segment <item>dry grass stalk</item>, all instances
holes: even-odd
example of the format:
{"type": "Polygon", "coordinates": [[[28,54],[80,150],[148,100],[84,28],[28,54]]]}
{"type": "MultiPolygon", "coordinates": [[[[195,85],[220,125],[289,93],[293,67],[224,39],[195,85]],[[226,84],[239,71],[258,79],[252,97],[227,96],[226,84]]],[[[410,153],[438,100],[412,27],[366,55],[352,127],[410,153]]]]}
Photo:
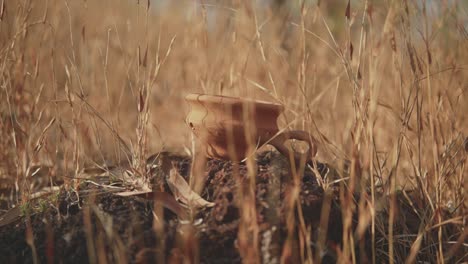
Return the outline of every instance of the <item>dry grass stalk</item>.
{"type": "MultiPolygon", "coordinates": [[[[426,2],[321,1],[320,6],[303,1],[287,3],[273,8],[234,1],[221,4],[178,2],[159,8],[153,2],[105,1],[66,1],[52,0],[44,2],[24,0],[17,2],[0,1],[0,149],[0,180],[14,186],[14,204],[26,204],[32,195],[28,176],[36,164],[53,164],[54,174],[64,176],[66,187],[79,188],[78,174],[87,163],[131,162],[134,177],[147,178],[146,156],[163,148],[179,149],[192,143],[184,122],[183,95],[189,91],[242,96],[278,101],[287,107],[279,127],[305,129],[321,140],[319,159],[336,164],[337,178],[333,182],[340,182],[343,223],[343,243],[336,254],[342,262],[412,262],[416,261],[461,262],[460,250],[465,250],[467,202],[465,198],[466,176],[467,97],[466,93],[467,73],[466,26],[464,20],[466,4],[461,1],[426,2]],[[370,231],[371,252],[357,251],[366,235],[370,231]],[[342,167],[345,159],[351,162],[349,175],[342,167]],[[414,190],[415,196],[406,194],[406,190],[414,190]]],[[[293,180],[287,202],[288,239],[282,253],[283,261],[289,257],[296,241],[302,262],[321,261],[317,253],[325,248],[326,228],[319,230],[319,243],[314,253],[309,241],[313,230],[303,222],[298,192],[302,168],[292,165],[293,180]]],[[[233,174],[238,180],[242,224],[238,234],[244,260],[259,261],[259,228],[256,223],[255,192],[255,161],[251,156],[248,161],[248,179],[242,179],[235,165],[233,174]]],[[[328,223],[327,205],[324,201],[321,223],[328,223]]],[[[321,174],[322,185],[327,189],[333,185],[321,174]]],[[[103,259],[98,252],[90,258],[96,261],[103,259]]],[[[191,232],[187,232],[187,241],[193,241],[191,232]]],[[[91,244],[96,234],[88,233],[91,244]]],[[[159,222],[154,227],[163,233],[159,222]]]]}

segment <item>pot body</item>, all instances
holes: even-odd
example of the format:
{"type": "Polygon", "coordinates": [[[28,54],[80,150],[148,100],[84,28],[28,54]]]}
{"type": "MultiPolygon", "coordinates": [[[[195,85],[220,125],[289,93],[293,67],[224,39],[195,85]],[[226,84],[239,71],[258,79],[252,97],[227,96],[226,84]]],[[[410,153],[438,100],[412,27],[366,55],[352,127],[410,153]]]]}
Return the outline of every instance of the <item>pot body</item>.
{"type": "Polygon", "coordinates": [[[190,94],[185,97],[191,109],[186,120],[193,132],[206,148],[206,154],[210,157],[229,160],[241,160],[249,154],[249,150],[254,150],[255,145],[261,145],[268,141],[278,132],[277,119],[284,109],[281,105],[267,102],[249,100],[233,97],[198,94],[190,94]]]}

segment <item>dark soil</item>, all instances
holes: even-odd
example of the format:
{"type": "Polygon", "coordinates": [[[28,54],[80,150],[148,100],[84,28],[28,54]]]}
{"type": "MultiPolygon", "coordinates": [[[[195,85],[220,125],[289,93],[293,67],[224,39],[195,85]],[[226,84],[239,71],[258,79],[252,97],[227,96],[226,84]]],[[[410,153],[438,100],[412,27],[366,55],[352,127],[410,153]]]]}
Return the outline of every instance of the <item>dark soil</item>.
{"type": "MultiPolygon", "coordinates": [[[[204,199],[217,203],[214,207],[204,209],[198,212],[193,225],[186,224],[168,209],[164,209],[164,225],[163,232],[154,226],[153,201],[138,197],[121,197],[92,184],[83,184],[79,191],[62,190],[59,194],[48,198],[36,205],[34,210],[22,209],[22,217],[0,228],[0,255],[3,263],[33,263],[35,253],[40,263],[50,262],[83,263],[95,261],[151,263],[160,260],[180,262],[181,252],[187,252],[187,245],[181,245],[180,241],[181,231],[193,235],[193,241],[198,241],[197,249],[193,250],[202,263],[240,263],[241,259],[237,247],[237,239],[239,219],[237,183],[246,177],[247,169],[245,163],[239,166],[240,176],[238,180],[232,175],[233,166],[231,162],[215,160],[208,160],[206,170],[207,178],[206,187],[202,195],[204,199]],[[28,232],[33,238],[28,245],[28,232]]],[[[257,164],[256,198],[257,220],[260,230],[260,251],[264,262],[278,263],[281,250],[287,236],[285,217],[285,195],[291,183],[291,172],[285,158],[275,152],[259,153],[257,164]]],[[[311,227],[311,240],[316,241],[324,192],[317,184],[313,172],[307,168],[302,178],[300,197],[305,225],[311,227]]],[[[327,240],[328,249],[322,260],[326,263],[334,263],[334,250],[341,240],[342,221],[335,196],[332,201],[327,240]]],[[[181,157],[174,157],[181,175],[187,177],[189,169],[189,159],[181,157]]],[[[324,164],[318,164],[318,170],[327,170],[324,164]]],[[[169,191],[166,185],[164,190],[169,191]]]]}

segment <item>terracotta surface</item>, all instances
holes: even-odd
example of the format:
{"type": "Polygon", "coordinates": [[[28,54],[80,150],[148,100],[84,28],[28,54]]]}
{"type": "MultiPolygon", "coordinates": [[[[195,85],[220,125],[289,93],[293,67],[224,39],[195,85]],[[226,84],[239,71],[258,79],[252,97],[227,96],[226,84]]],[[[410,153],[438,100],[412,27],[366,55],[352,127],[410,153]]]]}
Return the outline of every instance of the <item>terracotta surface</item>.
{"type": "Polygon", "coordinates": [[[198,94],[190,94],[185,97],[190,107],[190,111],[187,117],[187,123],[205,148],[207,156],[220,159],[229,160],[241,160],[255,151],[257,147],[267,143],[272,145],[285,155],[289,155],[288,148],[284,147],[284,142],[289,139],[296,139],[306,141],[309,145],[309,158],[315,156],[316,152],[316,146],[314,138],[308,133],[304,131],[290,131],[278,134],[279,130],[277,123],[277,119],[284,109],[283,105],[267,102],[233,97],[198,94]]]}

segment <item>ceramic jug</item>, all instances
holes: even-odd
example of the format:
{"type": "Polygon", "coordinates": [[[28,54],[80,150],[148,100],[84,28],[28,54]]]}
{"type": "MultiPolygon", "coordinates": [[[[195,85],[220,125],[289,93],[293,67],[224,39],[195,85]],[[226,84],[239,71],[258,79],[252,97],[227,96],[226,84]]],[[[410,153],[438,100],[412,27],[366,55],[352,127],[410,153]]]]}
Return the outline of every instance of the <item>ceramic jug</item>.
{"type": "Polygon", "coordinates": [[[189,105],[190,109],[186,121],[195,135],[201,142],[205,149],[207,156],[219,159],[240,161],[256,150],[256,147],[266,144],[272,145],[285,156],[289,156],[289,150],[284,144],[287,140],[293,139],[304,141],[308,144],[308,148],[307,160],[314,157],[317,151],[316,141],[308,132],[296,130],[279,133],[279,129],[277,125],[277,119],[284,109],[282,105],[268,102],[234,97],[200,94],[189,94],[185,98],[189,105]]]}

